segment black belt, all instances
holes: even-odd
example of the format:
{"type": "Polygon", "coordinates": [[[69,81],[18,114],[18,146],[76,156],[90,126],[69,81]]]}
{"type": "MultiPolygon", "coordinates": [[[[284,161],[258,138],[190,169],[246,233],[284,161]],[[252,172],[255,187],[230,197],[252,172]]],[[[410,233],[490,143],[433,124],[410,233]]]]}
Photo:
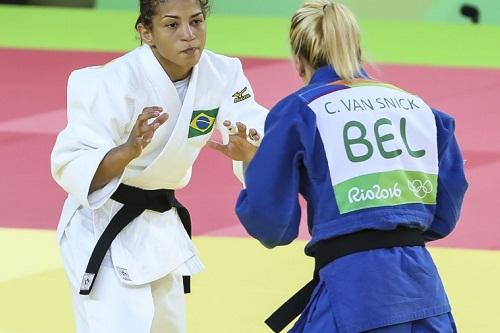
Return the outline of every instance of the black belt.
{"type": "MultiPolygon", "coordinates": [[[[182,223],[190,238],[191,236],[191,222],[188,210],[175,198],[175,194],[173,190],[162,189],[154,190],[145,190],[123,184],[121,184],[110,198],[125,205],[115,214],[99,239],[94,249],[90,258],[81,284],[80,291],[80,295],[88,295],[93,286],[100,267],[106,253],[110,247],[112,242],[120,232],[122,230],[145,210],[151,210],[159,212],[165,212],[175,207],[182,223]]],[[[183,276],[184,288],[185,293],[190,293],[190,280],[189,276],[183,276]]]]}
{"type": "Polygon", "coordinates": [[[315,266],[313,279],[309,282],[289,299],[272,314],[265,322],[275,333],[279,332],[285,328],[295,318],[305,309],[315,288],[319,282],[319,273],[320,269],[329,263],[341,257],[358,252],[374,249],[385,248],[408,246],[425,246],[422,230],[404,227],[398,227],[397,229],[389,231],[375,230],[364,230],[351,234],[341,236],[322,241],[317,244],[315,250],[315,266]]]}

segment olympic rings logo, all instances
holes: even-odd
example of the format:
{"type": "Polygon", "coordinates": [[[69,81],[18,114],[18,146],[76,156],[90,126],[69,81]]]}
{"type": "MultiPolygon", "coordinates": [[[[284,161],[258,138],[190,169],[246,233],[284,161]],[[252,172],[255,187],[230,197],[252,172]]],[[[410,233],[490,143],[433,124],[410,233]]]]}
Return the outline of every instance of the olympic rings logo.
{"type": "Polygon", "coordinates": [[[408,180],[408,186],[409,190],[418,198],[421,199],[433,192],[433,187],[432,183],[428,180],[424,182],[420,181],[422,180],[417,179],[412,181],[408,180]]]}

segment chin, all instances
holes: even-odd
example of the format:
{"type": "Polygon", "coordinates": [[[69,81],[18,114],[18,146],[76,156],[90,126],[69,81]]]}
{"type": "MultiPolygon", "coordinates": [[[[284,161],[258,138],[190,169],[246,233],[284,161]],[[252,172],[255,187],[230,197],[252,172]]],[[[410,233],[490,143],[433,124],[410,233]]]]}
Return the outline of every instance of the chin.
{"type": "Polygon", "coordinates": [[[199,63],[200,57],[200,55],[195,55],[193,56],[188,58],[183,60],[183,62],[186,67],[188,66],[192,67],[199,63]]]}

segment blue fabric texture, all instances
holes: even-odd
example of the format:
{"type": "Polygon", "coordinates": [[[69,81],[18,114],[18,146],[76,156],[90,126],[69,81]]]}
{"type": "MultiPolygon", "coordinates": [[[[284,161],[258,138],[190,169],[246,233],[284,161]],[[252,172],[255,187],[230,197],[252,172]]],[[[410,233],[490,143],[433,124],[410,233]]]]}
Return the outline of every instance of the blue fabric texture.
{"type": "MultiPolygon", "coordinates": [[[[467,185],[464,172],[462,155],[454,133],[454,121],[452,117],[436,110],[432,110],[436,123],[439,174],[436,204],[405,204],[362,209],[341,215],[332,190],[332,182],[322,137],[318,131],[316,114],[307,106],[311,101],[321,96],[355,88],[336,82],[341,80],[331,67],[326,66],[317,70],[309,85],[281,100],[270,112],[265,122],[265,135],[260,147],[245,172],[246,188],[240,193],[236,207],[236,213],[248,233],[269,248],[290,243],[297,237],[301,213],[299,194],[307,201],[308,228],[312,238],[304,249],[307,255],[314,256],[315,245],[322,240],[366,229],[392,230],[399,226],[406,226],[421,229],[427,241],[443,238],[453,230],[458,220],[467,185]]],[[[296,324],[292,332],[359,332],[431,318],[447,318],[450,308],[446,294],[433,260],[425,247],[398,247],[357,253],[339,259],[323,268],[320,273],[321,280],[308,307],[296,324]]],[[[388,329],[375,332],[393,332],[388,329]]]]}

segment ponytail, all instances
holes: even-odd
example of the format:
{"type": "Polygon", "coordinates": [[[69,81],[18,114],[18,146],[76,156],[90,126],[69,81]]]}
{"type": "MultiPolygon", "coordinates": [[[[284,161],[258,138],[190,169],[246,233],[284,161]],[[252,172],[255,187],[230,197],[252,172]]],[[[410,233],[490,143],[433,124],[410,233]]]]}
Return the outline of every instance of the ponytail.
{"type": "Polygon", "coordinates": [[[329,64],[343,80],[349,82],[359,75],[362,64],[360,42],[360,30],[354,15],[346,6],[326,0],[309,0],[293,15],[290,31],[290,40],[292,51],[295,55],[303,57],[315,70],[329,64]]]}

